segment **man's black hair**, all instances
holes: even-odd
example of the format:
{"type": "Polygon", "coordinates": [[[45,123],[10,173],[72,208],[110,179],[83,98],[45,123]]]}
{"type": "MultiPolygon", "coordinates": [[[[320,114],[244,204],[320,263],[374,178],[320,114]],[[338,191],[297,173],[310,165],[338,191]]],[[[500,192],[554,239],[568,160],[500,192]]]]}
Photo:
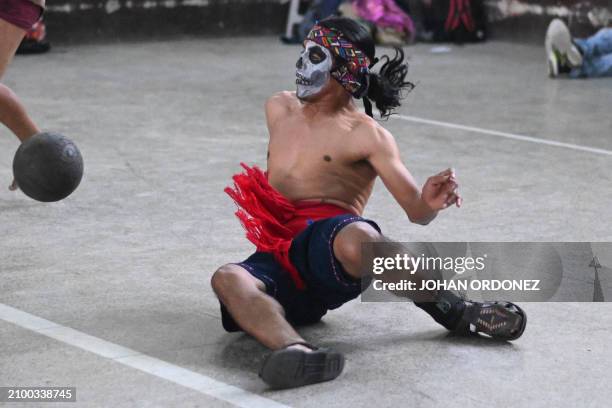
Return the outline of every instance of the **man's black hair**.
{"type": "Polygon", "coordinates": [[[371,61],[370,69],[380,61],[383,65],[378,69],[378,73],[370,72],[368,80],[368,91],[362,97],[367,113],[372,117],[370,100],[372,100],[379,111],[382,118],[388,118],[394,109],[400,106],[402,97],[402,91],[409,91],[414,88],[414,84],[405,80],[408,70],[408,66],[404,59],[404,51],[400,48],[394,47],[395,54],[392,58],[384,54],[379,60],[375,56],[375,43],[368,29],[354,20],[341,17],[329,17],[319,22],[320,25],[326,28],[335,30],[343,34],[345,38],[362,51],[371,61]]]}

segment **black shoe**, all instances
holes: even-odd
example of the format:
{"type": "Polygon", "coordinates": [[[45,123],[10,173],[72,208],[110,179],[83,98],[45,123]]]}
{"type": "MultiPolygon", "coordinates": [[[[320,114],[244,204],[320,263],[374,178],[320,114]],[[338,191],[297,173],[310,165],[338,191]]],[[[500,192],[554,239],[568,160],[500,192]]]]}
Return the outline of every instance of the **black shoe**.
{"type": "Polygon", "coordinates": [[[51,48],[50,43],[46,39],[46,27],[43,21],[39,21],[28,31],[16,52],[18,54],[35,54],[48,52],[51,48]]]}
{"type": "Polygon", "coordinates": [[[260,371],[259,375],[272,389],[281,389],[292,388],[332,380],[339,376],[343,370],[345,361],[344,356],[340,353],[327,349],[321,348],[317,348],[307,343],[300,343],[291,344],[282,349],[272,352],[265,360],[260,371]],[[298,344],[303,345],[313,350],[311,352],[289,347],[298,344]]]}

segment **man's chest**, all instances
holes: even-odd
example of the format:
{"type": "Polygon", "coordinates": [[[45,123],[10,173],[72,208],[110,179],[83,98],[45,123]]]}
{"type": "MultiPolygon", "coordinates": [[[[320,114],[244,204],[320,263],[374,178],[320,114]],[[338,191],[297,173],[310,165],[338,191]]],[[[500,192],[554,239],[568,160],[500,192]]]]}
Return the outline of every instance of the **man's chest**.
{"type": "Polygon", "coordinates": [[[270,131],[269,154],[270,159],[288,164],[311,163],[344,164],[359,160],[358,150],[351,139],[351,129],[348,125],[325,121],[310,123],[304,121],[287,118],[279,123],[270,131]]]}

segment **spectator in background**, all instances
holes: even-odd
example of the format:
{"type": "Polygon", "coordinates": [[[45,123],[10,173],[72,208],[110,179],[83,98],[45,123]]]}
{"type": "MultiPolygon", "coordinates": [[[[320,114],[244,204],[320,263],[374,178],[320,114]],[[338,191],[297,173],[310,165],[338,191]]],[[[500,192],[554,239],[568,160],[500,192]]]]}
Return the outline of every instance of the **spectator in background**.
{"type": "Polygon", "coordinates": [[[412,18],[414,24],[415,38],[416,41],[431,42],[434,34],[430,27],[431,23],[429,16],[432,14],[432,5],[433,0],[394,0],[400,8],[412,18]]]}
{"type": "Polygon", "coordinates": [[[545,46],[548,63],[549,76],[553,78],[565,73],[571,78],[583,78],[612,76],[612,28],[602,28],[594,35],[585,39],[573,39],[567,26],[559,19],[555,19],[550,24],[546,33],[545,46]]]}
{"type": "Polygon", "coordinates": [[[487,37],[487,14],[484,0],[451,0],[445,1],[418,0],[313,0],[293,38],[282,38],[285,43],[300,43],[315,23],[324,18],[337,13],[344,17],[357,21],[368,28],[371,35],[378,44],[401,46],[415,41],[440,42],[451,42],[459,44],[485,41],[487,37]]]}
{"type": "Polygon", "coordinates": [[[337,13],[340,5],[344,0],[312,0],[312,1],[303,16],[302,22],[298,26],[294,36],[290,38],[285,37],[281,37],[281,41],[288,44],[301,44],[306,36],[310,31],[312,27],[318,21],[337,13]]]}
{"type": "Polygon", "coordinates": [[[354,10],[359,18],[374,24],[377,28],[375,36],[378,43],[393,45],[400,45],[404,43],[410,43],[414,41],[415,33],[415,28],[411,17],[399,7],[397,3],[393,0],[352,0],[354,10]]]}
{"type": "MultiPolygon", "coordinates": [[[[399,7],[395,0],[313,0],[305,13],[294,37],[290,38],[281,38],[284,43],[301,43],[316,22],[339,12],[345,17],[361,22],[368,27],[378,43],[393,45],[401,45],[415,41],[415,29],[411,17],[399,7]]],[[[432,0],[409,0],[417,2],[432,0]]]]}
{"type": "MultiPolygon", "coordinates": [[[[3,76],[25,34],[41,17],[44,5],[44,0],[0,0],[0,81],[3,76]]],[[[4,84],[0,83],[0,122],[7,127],[22,141],[41,131],[27,114],[25,109],[15,94],[4,84]]],[[[10,188],[14,191],[17,187],[14,181],[10,188]]]]}

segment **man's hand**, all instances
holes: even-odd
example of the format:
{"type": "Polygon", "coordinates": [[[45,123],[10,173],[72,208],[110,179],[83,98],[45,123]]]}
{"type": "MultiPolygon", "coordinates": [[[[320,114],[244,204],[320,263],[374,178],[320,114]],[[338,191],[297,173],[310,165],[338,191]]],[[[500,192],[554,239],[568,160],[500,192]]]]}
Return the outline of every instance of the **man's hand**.
{"type": "Polygon", "coordinates": [[[458,192],[458,185],[454,170],[450,168],[429,178],[426,182],[422,189],[422,199],[431,209],[436,211],[448,208],[454,204],[458,207],[460,207],[462,203],[462,199],[458,192]]]}

